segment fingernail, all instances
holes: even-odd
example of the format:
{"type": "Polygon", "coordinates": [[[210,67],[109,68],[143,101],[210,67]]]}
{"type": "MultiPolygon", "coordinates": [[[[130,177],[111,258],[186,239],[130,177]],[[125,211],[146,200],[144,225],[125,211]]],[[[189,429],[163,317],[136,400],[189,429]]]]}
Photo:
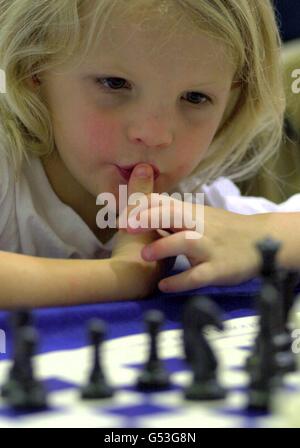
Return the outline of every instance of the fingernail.
{"type": "Polygon", "coordinates": [[[151,247],[147,246],[143,249],[143,253],[144,257],[148,259],[149,260],[151,260],[153,256],[153,252],[151,247]]]}
{"type": "Polygon", "coordinates": [[[135,173],[138,177],[145,178],[149,177],[151,176],[151,172],[150,168],[146,165],[143,165],[136,168],[135,173]]]}

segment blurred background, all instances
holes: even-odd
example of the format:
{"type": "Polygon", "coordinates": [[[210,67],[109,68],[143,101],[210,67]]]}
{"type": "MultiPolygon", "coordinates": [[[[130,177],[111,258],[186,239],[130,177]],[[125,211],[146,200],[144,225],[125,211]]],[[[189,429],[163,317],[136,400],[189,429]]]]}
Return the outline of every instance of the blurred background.
{"type": "Polygon", "coordinates": [[[273,0],[276,16],[282,39],[284,44],[282,53],[283,58],[284,83],[287,102],[285,117],[285,127],[284,137],[281,146],[276,154],[261,167],[257,174],[245,181],[237,183],[241,190],[242,194],[252,196],[259,196],[264,197],[276,203],[283,202],[293,195],[300,192],[300,93],[294,94],[291,88],[292,78],[292,74],[295,69],[300,69],[300,0],[273,0]]]}
{"type": "Polygon", "coordinates": [[[284,41],[295,39],[300,37],[300,0],[273,0],[277,13],[279,26],[280,28],[282,37],[284,41]]]}

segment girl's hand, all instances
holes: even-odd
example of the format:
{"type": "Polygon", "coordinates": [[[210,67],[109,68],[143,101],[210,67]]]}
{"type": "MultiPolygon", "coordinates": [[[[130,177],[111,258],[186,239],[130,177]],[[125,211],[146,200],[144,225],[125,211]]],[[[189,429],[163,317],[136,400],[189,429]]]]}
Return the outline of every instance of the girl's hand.
{"type": "MultiPolygon", "coordinates": [[[[140,298],[145,297],[153,292],[157,286],[158,281],[165,275],[166,271],[172,267],[172,263],[174,263],[175,259],[168,259],[152,261],[147,261],[141,256],[142,250],[145,246],[160,238],[159,234],[154,230],[146,232],[148,233],[132,234],[128,233],[126,229],[119,229],[116,238],[111,258],[111,262],[118,278],[123,279],[120,282],[120,287],[127,291],[130,291],[129,295],[133,298],[140,298]]],[[[134,193],[142,193],[146,195],[152,192],[154,183],[153,176],[153,168],[148,164],[149,176],[144,178],[137,176],[137,166],[132,173],[128,185],[128,197],[134,193]]],[[[128,205],[124,213],[130,213],[133,206],[128,205]]]]}
{"type": "Polygon", "coordinates": [[[202,226],[197,226],[193,229],[188,229],[183,226],[179,228],[174,226],[176,214],[183,211],[183,202],[168,197],[170,204],[160,204],[156,210],[151,205],[151,198],[149,197],[147,208],[142,210],[139,217],[140,223],[148,223],[148,228],[128,229],[130,234],[145,234],[154,230],[150,228],[151,216],[160,216],[159,223],[155,228],[167,230],[161,225],[163,213],[171,213],[169,231],[166,237],[156,240],[142,249],[143,260],[154,261],[183,254],[188,258],[191,268],[181,273],[163,280],[158,285],[161,290],[167,292],[178,292],[190,290],[212,284],[216,285],[237,284],[254,276],[258,273],[260,261],[255,245],[256,241],[263,238],[267,235],[268,214],[245,216],[210,207],[185,202],[186,212],[190,214],[189,218],[193,219],[201,215],[199,207],[204,207],[204,231],[203,236],[195,230],[202,226]]]}
{"type": "MultiPolygon", "coordinates": [[[[141,257],[141,250],[144,245],[153,241],[158,238],[158,236],[155,230],[145,233],[131,234],[125,229],[120,228],[118,231],[115,244],[112,253],[112,257],[123,258],[127,260],[136,261],[145,264],[145,260],[141,257]]],[[[133,171],[128,183],[128,198],[132,194],[137,193],[141,193],[146,196],[153,191],[154,180],[153,179],[153,171],[152,166],[146,165],[150,174],[146,177],[137,177],[137,167],[133,171]]],[[[126,214],[130,213],[133,208],[134,207],[127,204],[127,208],[122,212],[126,214]]],[[[117,222],[119,222],[118,218],[117,222]]]]}

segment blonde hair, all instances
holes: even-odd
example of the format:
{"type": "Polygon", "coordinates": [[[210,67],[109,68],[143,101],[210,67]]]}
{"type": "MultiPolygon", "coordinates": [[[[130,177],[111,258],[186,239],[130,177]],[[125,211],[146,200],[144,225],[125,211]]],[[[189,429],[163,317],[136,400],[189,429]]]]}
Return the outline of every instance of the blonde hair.
{"type": "Polygon", "coordinates": [[[271,0],[87,0],[0,0],[0,68],[6,72],[7,93],[0,95],[0,143],[11,159],[17,173],[25,156],[29,153],[40,156],[50,153],[55,149],[55,145],[49,111],[37,92],[33,91],[25,81],[30,77],[54,68],[75,55],[84,57],[99,38],[110,18],[118,10],[126,17],[138,12],[146,19],[149,12],[157,11],[161,18],[168,21],[176,19],[175,11],[188,19],[203,32],[220,41],[226,46],[236,66],[235,80],[241,84],[235,89],[213,141],[206,155],[190,176],[200,184],[211,181],[222,175],[237,179],[243,179],[256,170],[277,150],[282,139],[285,104],[281,62],[281,41],[271,0]]]}

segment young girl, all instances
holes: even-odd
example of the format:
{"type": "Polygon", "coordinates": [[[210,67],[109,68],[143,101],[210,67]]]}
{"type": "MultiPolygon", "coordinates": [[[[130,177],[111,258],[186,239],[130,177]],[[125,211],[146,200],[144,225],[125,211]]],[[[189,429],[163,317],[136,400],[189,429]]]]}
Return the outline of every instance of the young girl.
{"type": "MultiPolygon", "coordinates": [[[[6,72],[7,90],[0,98],[1,128],[0,225],[1,307],[26,305],[35,306],[71,304],[144,297],[152,291],[164,272],[166,259],[184,253],[191,262],[191,269],[158,284],[163,291],[178,291],[214,283],[236,283],[257,274],[258,261],[253,242],[266,234],[282,237],[280,227],[284,222],[287,234],[300,217],[293,213],[288,222],[280,212],[246,216],[211,207],[214,203],[219,185],[234,185],[228,180],[216,180],[222,175],[233,179],[242,178],[255,169],[276,150],[281,141],[284,106],[280,61],[280,41],[271,2],[246,0],[58,0],[33,2],[29,0],[0,0],[0,68],[6,72]],[[128,195],[137,191],[147,194],[180,191],[204,191],[206,198],[204,236],[200,239],[187,239],[184,227],[163,238],[153,228],[137,234],[115,229],[99,229],[96,223],[97,207],[96,198],[102,192],[112,193],[118,202],[120,185],[128,184],[128,195]]],[[[284,265],[300,265],[299,258],[287,236],[281,260],[284,265]]],[[[192,204],[191,213],[200,205],[192,204]]]]}

